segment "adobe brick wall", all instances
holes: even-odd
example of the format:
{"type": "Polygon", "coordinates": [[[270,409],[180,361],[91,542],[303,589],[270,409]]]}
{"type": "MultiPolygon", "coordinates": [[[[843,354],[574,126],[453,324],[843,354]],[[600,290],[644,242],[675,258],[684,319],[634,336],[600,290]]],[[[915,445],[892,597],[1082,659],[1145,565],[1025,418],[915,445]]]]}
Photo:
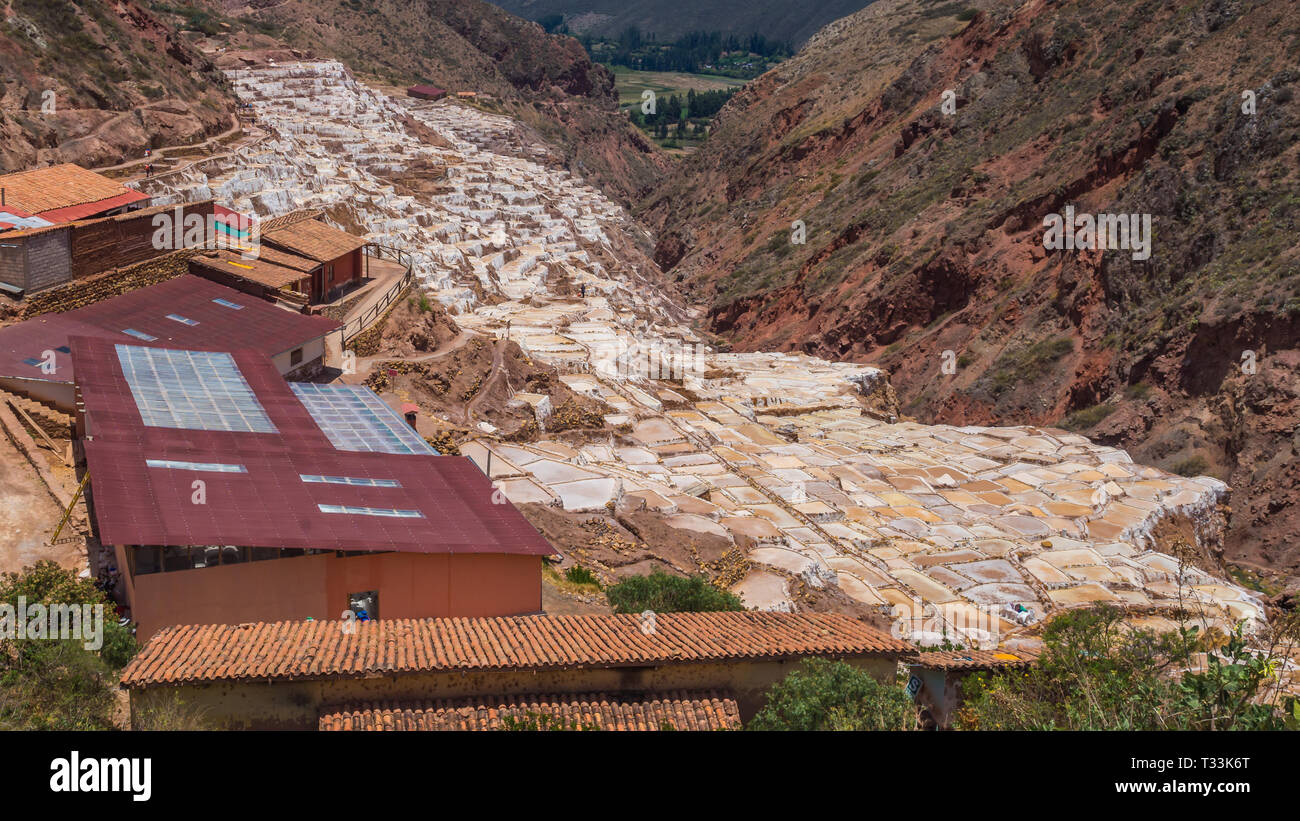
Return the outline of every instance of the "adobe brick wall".
{"type": "Polygon", "coordinates": [[[155,284],[188,272],[188,259],[199,251],[182,250],[168,253],[137,264],[111,270],[43,292],[24,301],[21,314],[21,319],[28,319],[45,313],[66,311],[81,307],[140,288],[155,284]]]}
{"type": "MultiPolygon", "coordinates": [[[[679,690],[716,690],[736,699],[743,720],[748,721],[763,705],[770,688],[802,663],[802,659],[667,663],[651,667],[620,667],[541,671],[533,670],[378,674],[364,678],[274,682],[242,681],[131,690],[129,698],[133,723],[142,709],[165,704],[178,695],[188,706],[202,710],[205,718],[217,726],[232,729],[312,730],[317,728],[321,707],[358,702],[398,700],[402,701],[541,693],[652,693],[679,690]]],[[[873,655],[843,659],[883,681],[892,681],[898,665],[894,660],[873,655]]]]}
{"type": "MultiPolygon", "coordinates": [[[[158,230],[153,221],[161,213],[171,220],[175,220],[176,206],[163,208],[150,208],[112,218],[73,226],[71,241],[71,278],[75,280],[100,272],[109,267],[123,268],[156,257],[165,251],[155,248],[154,237],[158,230]]],[[[205,219],[213,213],[213,204],[210,200],[182,205],[182,227],[185,219],[195,214],[205,219]]],[[[174,236],[167,238],[174,242],[174,236]]]]}

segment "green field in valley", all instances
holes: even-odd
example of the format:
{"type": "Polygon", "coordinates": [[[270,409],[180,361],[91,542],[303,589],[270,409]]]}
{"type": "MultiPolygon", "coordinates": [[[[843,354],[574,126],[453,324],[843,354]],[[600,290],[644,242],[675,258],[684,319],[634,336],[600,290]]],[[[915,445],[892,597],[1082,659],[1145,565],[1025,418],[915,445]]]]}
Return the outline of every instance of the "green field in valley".
{"type": "Polygon", "coordinates": [[[644,90],[649,89],[662,97],[676,93],[684,97],[689,90],[708,91],[740,87],[745,80],[715,75],[657,71],[638,71],[619,66],[609,66],[615,75],[620,106],[640,104],[644,90]]]}

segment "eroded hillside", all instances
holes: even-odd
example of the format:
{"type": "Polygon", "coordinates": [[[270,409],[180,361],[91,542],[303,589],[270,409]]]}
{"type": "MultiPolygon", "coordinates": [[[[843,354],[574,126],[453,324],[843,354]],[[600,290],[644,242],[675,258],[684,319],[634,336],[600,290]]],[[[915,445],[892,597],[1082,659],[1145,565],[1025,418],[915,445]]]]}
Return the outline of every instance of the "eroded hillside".
{"type": "Polygon", "coordinates": [[[912,0],[883,0],[824,29],[794,58],[751,84],[726,107],[708,144],[640,209],[658,233],[657,261],[709,310],[708,327],[742,349],[782,349],[879,364],[889,371],[906,411],[926,422],[1056,424],[1129,449],[1137,459],[1188,475],[1213,474],[1232,485],[1227,556],[1247,569],[1300,568],[1300,552],[1290,537],[1300,528],[1297,391],[1300,282],[1295,243],[1298,106],[1294,96],[1300,45],[1300,6],[1273,2],[976,2],[958,5],[912,0]],[[1046,250],[1043,218],[1069,208],[1089,214],[1151,214],[1150,258],[1129,250],[1046,250]],[[791,243],[795,220],[806,224],[806,244],[791,243]]]}
{"type": "MultiPolygon", "coordinates": [[[[483,97],[488,110],[505,113],[531,127],[558,148],[569,170],[587,177],[615,196],[628,200],[647,193],[667,166],[667,159],[618,112],[613,74],[590,60],[580,44],[571,37],[547,34],[541,27],[479,0],[275,0],[249,5],[242,0],[199,0],[198,4],[219,17],[222,27],[209,46],[243,49],[289,45],[305,54],[339,59],[355,71],[401,87],[426,82],[451,92],[472,91],[483,97]]],[[[239,68],[237,59],[218,60],[223,68],[239,68]]]]}
{"type": "Polygon", "coordinates": [[[145,148],[193,143],[231,127],[235,101],[218,70],[173,29],[135,0],[5,0],[0,5],[0,172],[70,161],[93,167],[141,155],[145,148]]]}

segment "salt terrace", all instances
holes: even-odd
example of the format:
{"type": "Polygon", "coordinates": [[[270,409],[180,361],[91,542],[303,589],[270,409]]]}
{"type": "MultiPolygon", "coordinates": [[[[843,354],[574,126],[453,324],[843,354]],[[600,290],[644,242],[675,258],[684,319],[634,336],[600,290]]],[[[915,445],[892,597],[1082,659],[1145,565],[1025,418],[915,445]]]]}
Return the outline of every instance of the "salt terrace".
{"type": "MultiPolygon", "coordinates": [[[[1185,598],[1202,603],[1211,622],[1264,617],[1256,595],[1154,550],[1153,530],[1166,518],[1183,517],[1204,541],[1218,538],[1215,508],[1227,488],[1212,477],[1183,478],[1132,463],[1126,453],[1056,429],[925,425],[864,414],[861,399],[887,381],[878,369],[781,353],[720,354],[705,347],[689,326],[690,313],[640,278],[646,259],[628,251],[636,228],[622,209],[566,171],[545,166],[546,150],[529,144],[512,120],[450,102],[428,103],[390,97],[359,83],[337,62],[312,62],[230,72],[230,80],[270,135],[254,147],[148,184],[150,193],[177,201],[213,197],[265,218],[308,206],[345,214],[374,241],[410,250],[422,289],[452,309],[463,329],[516,341],[530,356],[556,366],[571,389],[602,400],[614,410],[605,420],[628,433],[582,444],[550,440],[515,445],[486,436],[461,446],[490,476],[512,501],[549,503],[573,512],[604,511],[607,503],[638,498],[684,534],[715,534],[747,547],[750,570],[734,587],[752,607],[794,610],[793,586],[837,587],[857,602],[901,615],[912,635],[941,630],[976,642],[1062,607],[1107,602],[1157,610],[1185,598]],[[446,178],[435,193],[401,193],[389,180],[428,163],[446,168],[446,178]],[[420,140],[405,123],[416,122],[444,137],[445,147],[420,140]],[[565,297],[552,291],[559,279],[570,285],[565,297]]],[[[546,404],[533,402],[544,431],[546,404]]]]}

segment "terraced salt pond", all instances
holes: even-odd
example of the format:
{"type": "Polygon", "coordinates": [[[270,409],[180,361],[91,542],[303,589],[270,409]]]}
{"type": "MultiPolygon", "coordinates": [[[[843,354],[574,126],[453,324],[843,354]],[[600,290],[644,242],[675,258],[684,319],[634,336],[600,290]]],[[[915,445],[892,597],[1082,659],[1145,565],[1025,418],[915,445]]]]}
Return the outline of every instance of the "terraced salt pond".
{"type": "Polygon", "coordinates": [[[391,98],[359,83],[340,64],[326,61],[230,72],[232,83],[272,136],[253,149],[150,185],[150,193],[178,201],[213,196],[231,207],[267,217],[304,207],[326,208],[368,231],[371,240],[411,251],[422,290],[452,308],[461,327],[492,337],[510,336],[532,357],[556,365],[569,388],[610,405],[607,422],[628,432],[579,445],[556,441],[507,444],[486,435],[461,450],[487,470],[507,498],[601,514],[609,502],[637,501],[683,533],[723,536],[745,551],[751,566],[734,588],[753,607],[794,610],[799,589],[833,586],[863,605],[900,615],[901,632],[983,639],[1008,635],[1052,609],[1105,601],[1155,613],[1187,596],[1213,621],[1260,620],[1263,610],[1256,595],[1154,550],[1153,530],[1167,518],[1189,521],[1202,541],[1218,539],[1217,505],[1227,488],[1210,477],[1184,478],[1133,463],[1126,453],[1060,430],[914,424],[865,414],[860,400],[886,379],[877,368],[780,353],[719,354],[706,348],[685,319],[691,312],[645,282],[642,259],[627,256],[628,237],[639,230],[619,207],[567,172],[545,165],[545,151],[526,145],[510,120],[451,103],[432,104],[391,98]],[[429,194],[402,192],[388,180],[420,165],[447,169],[443,186],[429,194]],[[442,135],[445,145],[429,145],[404,125],[411,120],[442,135]],[[553,287],[562,278],[585,297],[559,296],[553,287]]]}

